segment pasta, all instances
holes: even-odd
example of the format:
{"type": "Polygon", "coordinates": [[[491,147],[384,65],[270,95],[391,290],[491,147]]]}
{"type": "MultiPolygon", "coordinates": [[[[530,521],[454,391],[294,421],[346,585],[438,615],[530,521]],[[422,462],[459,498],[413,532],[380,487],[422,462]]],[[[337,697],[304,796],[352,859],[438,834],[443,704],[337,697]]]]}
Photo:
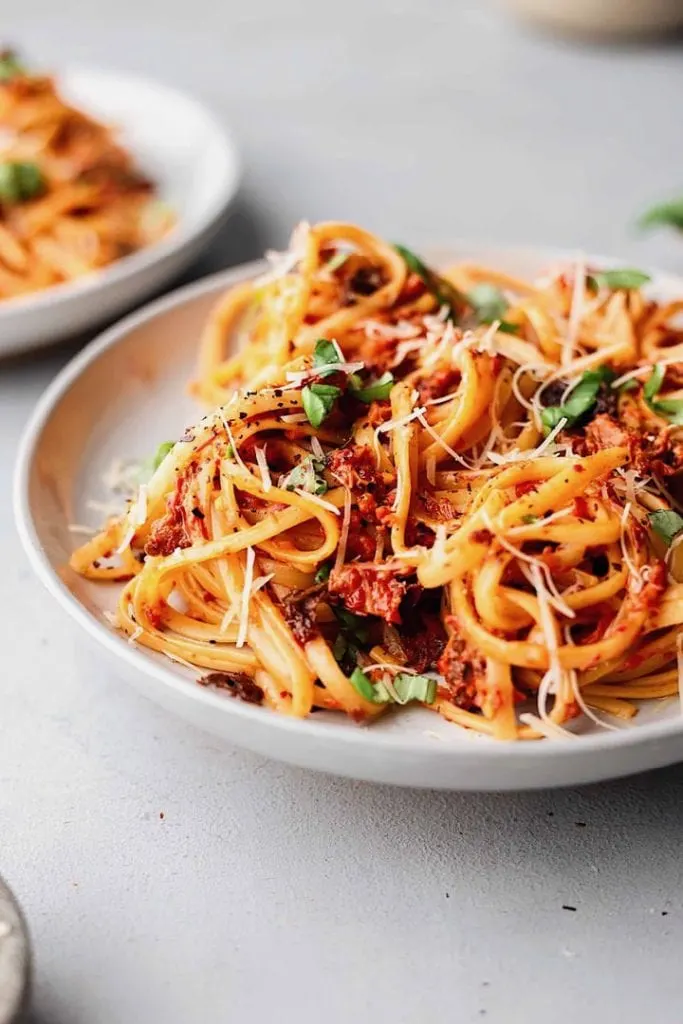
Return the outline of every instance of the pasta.
{"type": "Polygon", "coordinates": [[[155,185],[136,168],[130,154],[116,141],[113,130],[70,105],[59,95],[54,79],[28,73],[12,51],[0,53],[0,131],[4,137],[0,162],[0,300],[30,293],[59,283],[78,279],[162,238],[174,224],[170,210],[155,197],[155,185]]]}
{"type": "Polygon", "coordinates": [[[677,545],[683,534],[676,496],[683,460],[683,332],[675,319],[683,303],[659,304],[644,294],[648,276],[634,269],[601,270],[576,262],[532,283],[468,262],[437,273],[406,248],[391,246],[353,224],[327,223],[296,228],[288,253],[271,255],[271,271],[221,297],[201,340],[195,395],[210,409],[181,439],[163,446],[156,469],[122,513],[72,555],[71,567],[90,578],[121,586],[116,624],[131,640],[204,672],[200,681],[281,713],[303,717],[317,709],[338,710],[364,722],[411,702],[429,707],[457,725],[504,741],[574,735],[576,723],[590,719],[609,729],[636,714],[641,700],[679,694],[683,600],[677,545]]]}

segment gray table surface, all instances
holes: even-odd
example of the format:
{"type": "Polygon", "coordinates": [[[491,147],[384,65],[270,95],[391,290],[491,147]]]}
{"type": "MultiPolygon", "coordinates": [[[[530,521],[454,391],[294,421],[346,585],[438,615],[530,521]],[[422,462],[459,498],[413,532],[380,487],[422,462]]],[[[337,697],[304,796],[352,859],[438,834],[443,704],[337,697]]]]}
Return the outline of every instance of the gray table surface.
{"type": "MultiPolygon", "coordinates": [[[[683,767],[579,791],[479,796],[401,791],[315,776],[224,746],[150,705],[118,681],[112,668],[84,650],[77,630],[33,579],[14,534],[9,499],[11,464],[22,425],[41,390],[71,353],[66,349],[0,367],[0,618],[4,659],[0,721],[0,869],[20,897],[31,926],[36,954],[35,1023],[102,1024],[218,1022],[447,1022],[677,1024],[683,1015],[683,767]]],[[[187,87],[214,105],[244,146],[246,178],[231,222],[193,275],[254,256],[266,245],[281,243],[297,218],[349,217],[411,244],[460,236],[578,246],[683,269],[683,240],[637,240],[629,226],[643,204],[683,187],[683,135],[680,129],[683,54],[678,47],[611,50],[581,48],[525,33],[484,3],[346,0],[341,6],[312,0],[230,2],[29,0],[13,9],[2,3],[3,32],[43,62],[118,65],[187,87]]]]}

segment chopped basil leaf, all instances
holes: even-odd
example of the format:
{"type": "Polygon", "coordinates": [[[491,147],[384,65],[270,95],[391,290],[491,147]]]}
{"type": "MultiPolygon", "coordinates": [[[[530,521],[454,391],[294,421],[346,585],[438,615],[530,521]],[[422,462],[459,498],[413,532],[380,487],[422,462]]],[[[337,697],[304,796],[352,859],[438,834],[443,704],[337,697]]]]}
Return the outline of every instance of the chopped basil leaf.
{"type": "Polygon", "coordinates": [[[327,581],[329,578],[332,566],[331,562],[324,562],[318,569],[315,575],[314,580],[315,584],[321,584],[327,581]]]}
{"type": "Polygon", "coordinates": [[[413,700],[431,704],[435,701],[437,685],[435,680],[427,677],[405,673],[398,673],[393,680],[391,688],[380,681],[374,684],[360,667],[356,667],[349,678],[352,685],[363,698],[373,703],[396,703],[404,705],[413,700]]]}
{"type": "Polygon", "coordinates": [[[339,606],[334,606],[332,610],[343,628],[361,643],[365,643],[369,638],[369,632],[367,620],[362,617],[350,612],[346,608],[339,606]]]}
{"type": "Polygon", "coordinates": [[[665,374],[665,369],[660,363],[654,365],[650,376],[646,382],[643,389],[643,397],[649,406],[659,391],[663,382],[665,374]]]}
{"type": "Polygon", "coordinates": [[[44,190],[44,180],[40,169],[37,164],[30,162],[7,161],[0,164],[0,202],[11,204],[19,203],[34,198],[44,190]]]}
{"type": "Polygon", "coordinates": [[[399,244],[394,244],[395,249],[403,259],[410,271],[416,273],[427,284],[427,279],[431,279],[433,273],[419,257],[406,247],[399,244]]]}
{"type": "Polygon", "coordinates": [[[0,82],[6,82],[24,73],[25,69],[15,52],[8,49],[0,53],[0,82]]]}
{"type": "Polygon", "coordinates": [[[532,524],[538,521],[539,517],[533,514],[527,514],[522,517],[522,522],[528,525],[532,524]]]}
{"type": "Polygon", "coordinates": [[[504,315],[509,305],[501,289],[490,283],[482,282],[474,287],[467,293],[466,298],[479,324],[490,324],[499,320],[498,330],[504,333],[515,334],[519,333],[519,326],[504,320],[504,315]]]}
{"type": "Polygon", "coordinates": [[[167,441],[160,444],[153,459],[152,466],[154,472],[163,461],[168,454],[175,446],[175,441],[167,441]]]}
{"type": "Polygon", "coordinates": [[[639,227],[646,229],[658,226],[668,226],[679,230],[683,230],[683,198],[657,204],[645,212],[639,219],[638,223],[639,227]]]}
{"type": "Polygon", "coordinates": [[[229,442],[225,449],[225,454],[228,459],[235,460],[235,452],[232,444],[229,442]]]}
{"type": "Polygon", "coordinates": [[[491,323],[497,320],[502,320],[508,307],[508,303],[502,291],[493,284],[482,282],[470,290],[466,297],[480,323],[491,323]]]}
{"type": "Polygon", "coordinates": [[[440,307],[447,306],[449,319],[456,319],[458,312],[466,308],[468,304],[467,297],[451,284],[432,270],[413,252],[402,245],[394,244],[395,250],[400,254],[410,271],[416,274],[421,278],[427,289],[436,299],[440,307]]]}
{"type": "Polygon", "coordinates": [[[341,388],[331,385],[313,384],[303,388],[301,393],[304,412],[312,426],[318,428],[331,410],[334,403],[341,393],[341,388]]]}
{"type": "Polygon", "coordinates": [[[393,375],[390,371],[386,371],[380,378],[373,383],[364,387],[356,388],[352,385],[352,389],[354,396],[363,402],[368,404],[376,400],[387,399],[394,384],[394,379],[393,375]]]}
{"type": "Polygon", "coordinates": [[[672,510],[658,510],[648,513],[650,524],[654,531],[670,546],[673,541],[683,530],[683,518],[676,512],[672,510]]]}
{"type": "Polygon", "coordinates": [[[412,700],[432,704],[436,697],[437,684],[435,679],[424,676],[405,673],[398,673],[393,680],[393,687],[400,704],[405,704],[412,700]]]}
{"type": "Polygon", "coordinates": [[[651,276],[637,269],[627,268],[617,268],[601,271],[589,276],[587,280],[590,286],[597,288],[605,288],[613,290],[629,290],[638,289],[651,280],[651,276]]]}
{"type": "Polygon", "coordinates": [[[327,272],[332,272],[338,269],[348,260],[350,253],[338,250],[323,267],[327,272]]]}
{"type": "Polygon", "coordinates": [[[366,700],[375,703],[385,703],[386,701],[379,698],[375,687],[367,675],[357,666],[349,678],[349,680],[358,693],[366,700]]]}
{"type": "Polygon", "coordinates": [[[498,327],[498,331],[509,334],[519,334],[520,326],[516,324],[506,321],[501,321],[498,327]]]}
{"type": "Polygon", "coordinates": [[[348,649],[348,644],[344,634],[340,632],[336,638],[332,648],[332,652],[334,657],[337,662],[341,662],[347,653],[348,649]]]}
{"type": "Polygon", "coordinates": [[[340,356],[334,344],[328,339],[321,338],[316,341],[314,352],[313,363],[314,368],[327,366],[341,362],[340,356]]]}
{"type": "Polygon", "coordinates": [[[651,374],[643,387],[643,397],[651,411],[676,425],[683,425],[683,399],[656,399],[664,380],[665,370],[663,365],[658,363],[654,366],[651,374]]]}
{"type": "Polygon", "coordinates": [[[630,378],[618,387],[618,391],[620,394],[630,392],[637,390],[638,386],[637,382],[634,378],[630,378]]]}
{"type": "Polygon", "coordinates": [[[283,489],[290,490],[301,489],[311,494],[322,495],[328,490],[328,486],[322,474],[325,466],[324,461],[316,459],[313,455],[308,455],[283,477],[279,480],[279,486],[283,489]]]}
{"type": "Polygon", "coordinates": [[[652,404],[651,408],[658,414],[674,425],[683,426],[683,400],[677,399],[664,399],[652,404]]]}
{"type": "Polygon", "coordinates": [[[595,370],[585,371],[565,402],[559,406],[550,406],[543,409],[541,415],[541,419],[547,434],[557,426],[562,419],[567,419],[566,427],[572,426],[586,413],[592,408],[596,401],[601,384],[610,382],[614,377],[614,372],[608,367],[603,366],[595,370]]]}

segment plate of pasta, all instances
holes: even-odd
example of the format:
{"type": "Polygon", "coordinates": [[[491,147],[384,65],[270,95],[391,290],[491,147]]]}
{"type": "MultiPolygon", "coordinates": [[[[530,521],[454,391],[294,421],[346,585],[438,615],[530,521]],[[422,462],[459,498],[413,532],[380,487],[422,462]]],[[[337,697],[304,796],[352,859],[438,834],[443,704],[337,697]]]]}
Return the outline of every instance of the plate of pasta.
{"type": "Polygon", "coordinates": [[[683,282],[665,274],[557,251],[498,249],[462,243],[423,256],[348,223],[299,224],[287,251],[195,284],[128,317],[81,353],[47,390],[26,432],[16,473],[15,504],[21,538],[41,580],[141,691],[177,713],[228,740],[292,763],[373,781],[451,789],[521,788],[587,782],[672,763],[683,756],[680,625],[683,620],[683,508],[683,282]]]}
{"type": "Polygon", "coordinates": [[[17,52],[0,51],[0,356],[57,340],[113,318],[178,274],[194,258],[219,225],[236,190],[239,174],[235,147],[213,116],[195,101],[165,86],[124,73],[71,68],[51,77],[28,65],[17,52]]]}

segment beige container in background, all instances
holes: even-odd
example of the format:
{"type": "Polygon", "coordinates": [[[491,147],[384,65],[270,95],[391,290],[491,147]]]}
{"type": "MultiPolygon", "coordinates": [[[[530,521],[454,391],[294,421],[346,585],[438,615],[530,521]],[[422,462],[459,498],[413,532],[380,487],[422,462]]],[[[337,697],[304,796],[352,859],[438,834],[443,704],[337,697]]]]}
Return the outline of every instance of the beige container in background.
{"type": "Polygon", "coordinates": [[[503,0],[504,6],[527,19],[538,22],[561,31],[598,37],[631,36],[662,33],[683,27],[683,0],[503,0]]]}

